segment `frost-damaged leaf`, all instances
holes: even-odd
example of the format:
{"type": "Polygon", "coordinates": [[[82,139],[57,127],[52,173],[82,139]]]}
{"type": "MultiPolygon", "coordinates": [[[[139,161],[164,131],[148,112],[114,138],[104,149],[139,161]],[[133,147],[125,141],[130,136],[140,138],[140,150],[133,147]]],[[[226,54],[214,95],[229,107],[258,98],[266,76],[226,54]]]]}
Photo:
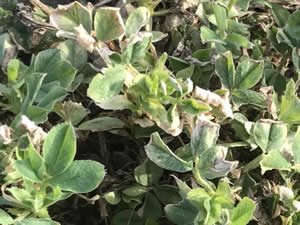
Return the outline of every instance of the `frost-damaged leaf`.
{"type": "Polygon", "coordinates": [[[287,125],[283,123],[270,120],[263,120],[263,119],[256,122],[253,129],[253,134],[255,141],[262,150],[263,152],[267,153],[271,151],[280,151],[282,148],[287,136],[287,125]]]}
{"type": "Polygon", "coordinates": [[[239,89],[246,89],[251,88],[262,78],[263,72],[263,62],[255,61],[254,61],[250,59],[244,59],[238,66],[236,71],[235,82],[235,87],[239,89]]]}
{"type": "Polygon", "coordinates": [[[0,209],[0,222],[2,225],[6,225],[13,224],[14,222],[13,218],[7,213],[3,210],[1,209],[0,209]]]}
{"type": "Polygon", "coordinates": [[[285,170],[290,171],[292,166],[290,162],[286,159],[280,151],[272,151],[265,155],[264,154],[263,159],[260,163],[261,169],[261,173],[264,174],[265,172],[265,171],[274,169],[279,170],[285,170]]]}
{"type": "Polygon", "coordinates": [[[230,214],[231,225],[247,225],[251,219],[255,209],[255,202],[252,200],[246,197],[239,202],[239,203],[232,211],[230,214]]]}
{"type": "Polygon", "coordinates": [[[125,95],[118,95],[114,96],[109,99],[104,101],[98,102],[95,104],[97,105],[103,109],[108,110],[119,110],[130,109],[135,108],[134,104],[129,100],[128,99],[125,95]]]}
{"type": "Polygon", "coordinates": [[[184,172],[191,171],[193,166],[193,162],[187,162],[183,160],[174,154],[163,141],[160,137],[158,133],[156,132],[151,135],[151,138],[149,142],[145,147],[146,153],[149,158],[149,159],[162,168],[178,172],[184,172]]]}
{"type": "Polygon", "coordinates": [[[74,33],[74,31],[75,27],[78,27],[81,23],[85,29],[88,33],[91,33],[92,29],[92,15],[91,11],[87,8],[81,5],[79,2],[76,1],[72,3],[67,5],[59,5],[57,9],[52,11],[50,15],[50,22],[56,27],[60,30],[61,30],[74,33]]]}
{"type": "Polygon", "coordinates": [[[76,140],[75,133],[73,127],[69,124],[65,123],[56,126],[50,130],[44,142],[43,147],[43,157],[44,155],[46,169],[48,174],[54,176],[61,174],[64,171],[70,166],[75,156],[76,150],[76,140]]]}
{"type": "Polygon", "coordinates": [[[34,72],[47,73],[47,75],[44,80],[42,85],[55,81],[59,81],[61,86],[65,88],[69,86],[75,77],[76,71],[73,67],[67,60],[63,58],[59,49],[49,49],[41,52],[35,57],[32,64],[34,72]]]}
{"type": "Polygon", "coordinates": [[[218,124],[211,122],[208,120],[200,118],[197,122],[195,127],[193,129],[191,137],[191,144],[192,152],[194,156],[198,156],[203,152],[208,149],[212,147],[216,144],[219,133],[220,126],[218,124]]]}
{"type": "Polygon", "coordinates": [[[0,36],[0,64],[2,68],[4,65],[4,63],[8,63],[7,59],[7,55],[9,52],[10,51],[15,48],[15,47],[11,41],[10,37],[8,33],[6,33],[0,36]]]}
{"type": "Polygon", "coordinates": [[[108,131],[108,130],[124,128],[125,125],[124,122],[117,118],[107,117],[100,117],[102,118],[98,118],[87,121],[81,124],[79,127],[80,130],[91,130],[92,132],[101,131],[108,131]]]}
{"type": "Polygon", "coordinates": [[[233,161],[233,162],[225,160],[227,153],[227,148],[220,146],[215,146],[205,150],[201,155],[200,153],[199,160],[198,169],[200,174],[204,177],[208,179],[212,179],[225,176],[236,167],[238,163],[237,161],[233,161]]]}
{"type": "Polygon", "coordinates": [[[71,102],[73,101],[68,101],[63,103],[60,103],[56,104],[54,111],[61,116],[64,120],[69,121],[74,125],[76,125],[83,120],[86,115],[87,117],[88,111],[81,103],[71,102]]]}
{"type": "Polygon", "coordinates": [[[216,59],[215,68],[216,68],[216,72],[220,78],[223,86],[228,89],[230,89],[234,88],[235,76],[235,67],[233,62],[233,58],[231,52],[227,52],[223,54],[219,54],[216,59]]]}
{"type": "Polygon", "coordinates": [[[105,175],[105,170],[103,165],[95,161],[87,160],[76,160],[62,173],[59,175],[54,177],[50,182],[53,187],[57,186],[61,189],[66,191],[70,191],[74,193],[85,193],[90,192],[99,186],[105,175]]]}
{"type": "Polygon", "coordinates": [[[100,102],[108,100],[113,97],[119,94],[123,86],[127,73],[125,67],[121,65],[117,65],[117,66],[111,68],[107,68],[104,72],[104,76],[101,74],[96,75],[91,82],[88,89],[87,93],[90,98],[91,98],[96,102],[100,102]]]}
{"type": "Polygon", "coordinates": [[[195,224],[194,221],[196,218],[199,210],[191,204],[189,200],[184,199],[184,200],[180,202],[177,204],[170,204],[166,206],[164,210],[168,219],[177,225],[193,225],[195,224]]]}
{"type": "Polygon", "coordinates": [[[121,16],[119,10],[121,9],[117,8],[108,7],[105,7],[97,9],[95,16],[94,25],[97,39],[101,41],[111,41],[122,37],[125,33],[125,28],[122,17],[121,16]]]}
{"type": "Polygon", "coordinates": [[[126,37],[130,37],[132,35],[138,33],[141,28],[147,24],[150,18],[150,14],[149,10],[145,7],[140,7],[131,12],[130,14],[126,21],[125,25],[126,29],[126,37]]]}

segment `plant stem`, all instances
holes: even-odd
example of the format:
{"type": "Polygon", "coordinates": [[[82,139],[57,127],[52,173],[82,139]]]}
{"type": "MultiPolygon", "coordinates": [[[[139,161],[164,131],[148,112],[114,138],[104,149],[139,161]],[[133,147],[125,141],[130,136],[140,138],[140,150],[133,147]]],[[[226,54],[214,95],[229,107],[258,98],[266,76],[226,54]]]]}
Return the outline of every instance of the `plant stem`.
{"type": "Polygon", "coordinates": [[[211,186],[206,180],[202,178],[198,170],[199,158],[200,157],[196,157],[195,162],[195,166],[193,170],[193,174],[195,178],[199,185],[203,186],[210,195],[213,195],[215,192],[213,188],[211,186]]]}
{"type": "Polygon", "coordinates": [[[238,142],[228,143],[220,144],[223,146],[228,148],[241,147],[249,147],[251,146],[247,143],[242,141],[238,142]]]}
{"type": "Polygon", "coordinates": [[[249,172],[249,171],[254,169],[258,167],[260,162],[263,158],[264,154],[262,154],[260,155],[251,161],[244,167],[243,172],[245,173],[249,172]]]}

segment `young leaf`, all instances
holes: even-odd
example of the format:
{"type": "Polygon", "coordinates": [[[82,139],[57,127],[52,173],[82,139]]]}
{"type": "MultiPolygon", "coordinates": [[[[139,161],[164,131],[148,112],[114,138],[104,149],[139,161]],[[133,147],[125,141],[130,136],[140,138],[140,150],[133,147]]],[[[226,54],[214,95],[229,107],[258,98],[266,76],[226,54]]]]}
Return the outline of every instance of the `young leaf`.
{"type": "Polygon", "coordinates": [[[11,60],[10,60],[7,66],[7,71],[8,79],[11,81],[15,82],[17,80],[20,67],[20,61],[17,59],[13,59],[11,60]]]}
{"type": "Polygon", "coordinates": [[[77,26],[82,25],[88,33],[91,33],[92,29],[92,14],[90,10],[83,6],[77,1],[74,2],[68,5],[60,5],[57,9],[52,11],[50,15],[50,22],[56,27],[60,30],[70,32],[74,32],[75,27],[79,27],[77,26]]]}
{"type": "Polygon", "coordinates": [[[193,164],[192,162],[187,162],[183,160],[174,154],[163,141],[160,137],[158,133],[156,132],[151,135],[151,138],[149,142],[145,147],[146,153],[149,158],[149,159],[162,168],[169,170],[180,172],[186,172],[192,170],[193,164]]]}
{"type": "Polygon", "coordinates": [[[198,100],[192,99],[184,99],[180,104],[181,108],[188,113],[193,114],[191,115],[196,115],[202,113],[207,112],[211,110],[211,107],[206,103],[202,102],[198,100]]]}
{"type": "Polygon", "coordinates": [[[233,60],[232,53],[229,51],[223,54],[219,54],[216,59],[215,68],[216,68],[216,72],[220,78],[223,86],[228,89],[230,89],[234,88],[235,78],[235,68],[233,60]]]}
{"type": "Polygon", "coordinates": [[[128,37],[128,38],[132,35],[138,33],[141,28],[147,24],[150,18],[150,14],[149,10],[145,7],[140,7],[132,11],[127,19],[125,24],[126,30],[126,37],[128,37]]]}
{"type": "Polygon", "coordinates": [[[220,126],[217,124],[204,119],[199,119],[196,124],[192,132],[191,138],[191,142],[192,152],[194,156],[198,156],[203,152],[208,149],[212,147],[216,144],[219,133],[220,126]]]}
{"type": "Polygon", "coordinates": [[[101,41],[111,41],[120,38],[124,35],[125,31],[125,27],[121,16],[118,8],[107,7],[103,7],[96,10],[95,18],[94,21],[94,25],[97,39],[101,41]]]}
{"type": "Polygon", "coordinates": [[[62,173],[54,177],[50,182],[53,187],[58,186],[62,190],[69,191],[75,193],[85,193],[90,192],[97,188],[103,179],[105,175],[105,171],[103,165],[95,161],[87,160],[76,160],[62,173]]]}
{"type": "Polygon", "coordinates": [[[108,100],[112,97],[113,97],[119,94],[123,86],[127,72],[123,65],[118,65],[116,66],[111,68],[107,68],[104,72],[104,76],[100,74],[96,75],[93,79],[90,84],[87,92],[88,96],[94,100],[96,102],[100,102],[108,100]]]}
{"type": "Polygon", "coordinates": [[[253,215],[255,208],[255,202],[250,199],[246,197],[239,202],[239,203],[232,211],[230,214],[231,225],[247,225],[251,219],[253,215]]]}
{"type": "Polygon", "coordinates": [[[237,68],[235,80],[235,87],[239,89],[246,89],[251,88],[262,78],[263,72],[263,62],[254,61],[250,59],[244,59],[238,66],[237,68]]]}
{"type": "Polygon", "coordinates": [[[254,127],[253,130],[253,134],[255,141],[262,150],[262,151],[267,153],[271,151],[280,151],[282,148],[287,136],[287,125],[283,123],[273,121],[269,120],[261,120],[256,122],[254,127]]]}
{"type": "Polygon", "coordinates": [[[0,223],[3,225],[9,225],[14,223],[14,221],[12,217],[7,213],[3,210],[1,208],[0,210],[0,223]]]}
{"type": "Polygon", "coordinates": [[[71,164],[75,156],[76,150],[76,140],[75,133],[73,127],[69,124],[65,123],[56,126],[50,130],[44,142],[43,147],[43,157],[44,155],[46,169],[48,174],[52,176],[56,176],[60,174],[66,170],[71,164]]]}

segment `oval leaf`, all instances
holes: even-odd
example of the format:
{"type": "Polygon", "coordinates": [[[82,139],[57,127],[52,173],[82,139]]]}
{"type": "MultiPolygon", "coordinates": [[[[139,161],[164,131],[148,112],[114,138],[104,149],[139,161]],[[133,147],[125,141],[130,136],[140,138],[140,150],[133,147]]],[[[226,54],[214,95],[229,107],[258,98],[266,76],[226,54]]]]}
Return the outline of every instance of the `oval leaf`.
{"type": "Polygon", "coordinates": [[[51,129],[46,138],[43,147],[43,154],[45,161],[46,170],[49,175],[55,176],[61,173],[68,168],[71,164],[75,156],[76,150],[76,140],[75,133],[73,128],[71,124],[64,123],[55,127],[51,129]]]}
{"type": "Polygon", "coordinates": [[[127,20],[125,25],[126,29],[126,36],[129,37],[134,34],[138,32],[143,26],[147,24],[150,18],[150,14],[149,10],[145,7],[140,7],[136,9],[131,13],[130,14],[127,20]]]}
{"type": "Polygon", "coordinates": [[[103,179],[105,175],[105,171],[103,165],[95,161],[87,160],[77,160],[72,163],[63,173],[53,178],[50,182],[52,186],[58,186],[61,190],[70,191],[74,193],[85,193],[90,192],[97,188],[103,179]]]}

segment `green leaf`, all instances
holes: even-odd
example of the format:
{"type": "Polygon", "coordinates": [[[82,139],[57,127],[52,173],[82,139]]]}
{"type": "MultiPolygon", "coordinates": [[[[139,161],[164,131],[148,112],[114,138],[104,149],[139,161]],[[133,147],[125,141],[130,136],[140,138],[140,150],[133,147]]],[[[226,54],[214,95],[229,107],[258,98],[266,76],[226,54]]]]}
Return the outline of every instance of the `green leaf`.
{"type": "MultiPolygon", "coordinates": [[[[289,17],[288,22],[287,31],[296,39],[300,40],[300,11],[298,10],[297,10],[289,17]]],[[[287,17],[284,17],[285,21],[287,20],[287,17]]]]}
{"type": "Polygon", "coordinates": [[[274,169],[279,170],[285,170],[290,171],[292,167],[291,163],[286,159],[280,151],[272,151],[265,155],[264,155],[262,160],[260,163],[262,174],[266,173],[265,172],[265,171],[274,169]]]}
{"type": "Polygon", "coordinates": [[[60,49],[61,55],[62,57],[66,59],[71,63],[73,67],[79,69],[83,67],[87,62],[88,56],[87,51],[79,45],[76,41],[72,40],[66,40],[57,46],[58,49],[60,49]]]}
{"type": "Polygon", "coordinates": [[[75,133],[73,127],[69,124],[65,123],[56,126],[50,130],[44,142],[43,149],[43,157],[44,155],[46,169],[48,174],[52,176],[56,176],[60,174],[66,170],[71,164],[75,156],[76,152],[76,140],[75,133]]]}
{"type": "Polygon", "coordinates": [[[148,160],[147,159],[144,163],[139,166],[135,168],[134,173],[135,179],[137,182],[138,183],[145,186],[149,186],[155,184],[157,184],[159,180],[163,174],[163,170],[155,164],[148,160]]]}
{"type": "Polygon", "coordinates": [[[140,217],[134,210],[127,209],[122,211],[121,211],[116,214],[112,219],[112,225],[122,225],[126,224],[135,225],[144,225],[145,223],[145,219],[140,217]]]}
{"type": "Polygon", "coordinates": [[[48,73],[43,82],[43,85],[55,81],[59,81],[61,86],[65,88],[67,87],[71,84],[74,79],[76,72],[76,71],[73,67],[67,60],[63,58],[61,53],[59,49],[50,49],[40,52],[36,57],[35,56],[32,64],[34,72],[44,73],[48,73]]]}
{"type": "Polygon", "coordinates": [[[105,200],[110,204],[113,205],[117,205],[121,200],[120,194],[118,192],[114,191],[106,193],[104,195],[105,200]]]}
{"type": "Polygon", "coordinates": [[[237,0],[236,3],[236,5],[245,11],[247,11],[249,6],[250,0],[237,0]]]}
{"type": "Polygon", "coordinates": [[[299,73],[300,71],[300,51],[296,48],[294,48],[292,52],[292,57],[293,63],[297,72],[299,73]]]}
{"type": "Polygon", "coordinates": [[[225,36],[225,32],[227,28],[227,13],[226,8],[218,4],[213,4],[213,9],[216,20],[218,26],[218,30],[220,33],[221,37],[223,37],[225,36]]]}
{"type": "Polygon", "coordinates": [[[226,44],[227,43],[220,39],[222,38],[218,36],[216,32],[212,30],[205,26],[202,26],[201,29],[201,36],[200,34],[203,43],[212,42],[214,42],[222,44],[226,44]]]}
{"type": "Polygon", "coordinates": [[[229,34],[228,34],[226,38],[226,41],[228,41],[235,45],[236,47],[241,48],[239,47],[250,48],[251,46],[251,44],[248,38],[243,35],[233,32],[229,34]]]}
{"type": "Polygon", "coordinates": [[[262,108],[266,108],[267,104],[265,99],[262,95],[255,91],[245,89],[242,89],[238,90],[232,91],[232,99],[233,103],[239,107],[243,105],[249,104],[262,108]]]}
{"type": "Polygon", "coordinates": [[[294,159],[294,163],[297,165],[299,165],[300,163],[300,127],[298,127],[297,132],[296,132],[292,146],[293,155],[294,159]]]}
{"type": "Polygon", "coordinates": [[[145,194],[146,192],[147,194],[148,188],[138,184],[134,184],[136,185],[133,185],[124,189],[123,191],[122,189],[122,193],[130,197],[137,197],[145,194]]]}
{"type": "Polygon", "coordinates": [[[0,222],[2,225],[6,225],[13,224],[14,222],[13,218],[7,213],[3,210],[1,209],[0,209],[0,222]]]}
{"type": "Polygon", "coordinates": [[[61,30],[74,33],[74,28],[80,26],[78,25],[83,25],[83,26],[88,33],[91,33],[92,29],[92,14],[90,10],[80,4],[80,3],[76,1],[71,4],[67,5],[61,5],[56,9],[51,12],[50,17],[50,22],[60,30],[61,30]]]}
{"type": "Polygon", "coordinates": [[[41,180],[37,175],[33,169],[32,169],[29,161],[27,160],[16,160],[14,164],[14,167],[19,174],[25,179],[27,179],[33,182],[40,183],[41,181],[41,180]]]}
{"type": "Polygon", "coordinates": [[[146,153],[149,158],[149,159],[162,168],[169,170],[180,172],[184,172],[191,171],[193,166],[193,162],[187,162],[183,160],[174,154],[163,141],[160,137],[158,133],[156,132],[151,135],[151,138],[149,142],[145,147],[146,153]]]}
{"type": "Polygon", "coordinates": [[[193,129],[191,136],[191,146],[192,152],[195,157],[201,155],[201,153],[212,147],[216,144],[219,133],[220,126],[217,124],[204,119],[199,119],[193,129]]]}
{"type": "Polygon", "coordinates": [[[230,51],[223,54],[219,54],[216,58],[215,69],[216,67],[216,72],[220,78],[223,86],[228,89],[232,89],[234,87],[235,79],[235,67],[233,61],[232,53],[230,51]]]}
{"type": "Polygon", "coordinates": [[[141,28],[147,24],[150,18],[150,14],[149,10],[145,7],[140,7],[132,11],[127,19],[125,24],[126,30],[126,37],[128,37],[128,38],[132,35],[138,33],[141,28]]]}
{"type": "Polygon", "coordinates": [[[157,220],[162,216],[162,209],[160,201],[150,192],[148,192],[145,197],[145,199],[144,203],[140,209],[138,210],[138,214],[143,218],[157,220]]]}
{"type": "Polygon", "coordinates": [[[82,121],[88,114],[88,110],[80,103],[72,102],[73,101],[68,101],[63,103],[60,103],[56,104],[55,108],[55,112],[61,116],[64,120],[69,121],[74,125],[76,125],[82,121]]]}
{"type": "Polygon", "coordinates": [[[104,101],[98,102],[96,102],[96,106],[97,105],[103,109],[106,110],[119,110],[130,109],[134,109],[135,107],[135,105],[126,97],[128,96],[122,95],[116,95],[104,101]]]}
{"type": "Polygon", "coordinates": [[[70,191],[74,193],[85,193],[90,192],[97,188],[103,179],[105,175],[105,171],[103,165],[95,161],[87,160],[76,160],[62,173],[54,177],[50,182],[53,187],[58,186],[61,190],[70,191]]]}
{"type": "Polygon", "coordinates": [[[295,95],[295,84],[293,80],[291,78],[286,87],[286,91],[284,96],[282,96],[281,101],[280,107],[279,120],[280,120],[287,123],[300,123],[300,102],[299,98],[295,95]]]}
{"type": "Polygon", "coordinates": [[[87,93],[90,98],[91,98],[96,102],[100,102],[108,100],[113,97],[119,94],[123,86],[127,72],[124,66],[120,65],[111,68],[107,68],[104,72],[104,76],[100,74],[96,75],[91,82],[88,89],[87,93]]]}
{"type": "Polygon", "coordinates": [[[246,89],[251,88],[256,85],[258,81],[262,78],[263,72],[263,62],[251,60],[252,59],[244,59],[238,66],[236,72],[235,83],[235,87],[239,89],[246,89]]]}
{"type": "Polygon", "coordinates": [[[247,225],[252,218],[255,208],[255,202],[250,199],[246,197],[239,202],[239,203],[232,211],[230,214],[230,218],[231,222],[232,225],[247,225]]]}
{"type": "Polygon", "coordinates": [[[211,107],[206,103],[202,102],[198,100],[192,99],[184,99],[184,100],[180,102],[180,105],[183,110],[193,115],[197,115],[198,114],[207,112],[211,110],[211,107]]]}
{"type": "Polygon", "coordinates": [[[16,225],[58,225],[60,224],[56,222],[51,220],[43,219],[31,218],[27,218],[29,219],[25,219],[16,223],[16,225]]]}
{"type": "Polygon", "coordinates": [[[289,11],[285,8],[279,4],[272,4],[271,11],[275,21],[278,25],[280,27],[284,27],[289,19],[290,15],[289,11]]]}
{"type": "Polygon", "coordinates": [[[177,225],[194,225],[194,221],[198,213],[198,209],[191,204],[189,200],[184,199],[184,200],[177,204],[170,204],[165,207],[165,210],[164,208],[167,217],[170,221],[177,225]]]}
{"type": "Polygon", "coordinates": [[[21,112],[24,114],[26,114],[28,107],[32,105],[41,87],[43,81],[46,75],[47,74],[39,73],[32,73],[26,77],[26,83],[27,93],[24,101],[21,108],[21,112]]]}
{"type": "Polygon", "coordinates": [[[81,130],[91,130],[92,132],[101,131],[108,131],[108,130],[124,128],[125,125],[124,122],[117,118],[109,117],[102,117],[94,119],[85,122],[80,125],[79,128],[81,130]]]}
{"type": "Polygon", "coordinates": [[[125,33],[125,28],[122,17],[121,16],[119,10],[121,9],[117,8],[107,7],[103,7],[98,9],[97,8],[94,21],[94,25],[97,39],[101,41],[110,41],[121,38],[125,33]]]}
{"type": "Polygon", "coordinates": [[[287,125],[283,123],[270,120],[260,120],[255,123],[253,130],[253,134],[255,141],[262,150],[262,151],[267,153],[271,151],[280,151],[282,148],[287,136],[287,125]]]}

